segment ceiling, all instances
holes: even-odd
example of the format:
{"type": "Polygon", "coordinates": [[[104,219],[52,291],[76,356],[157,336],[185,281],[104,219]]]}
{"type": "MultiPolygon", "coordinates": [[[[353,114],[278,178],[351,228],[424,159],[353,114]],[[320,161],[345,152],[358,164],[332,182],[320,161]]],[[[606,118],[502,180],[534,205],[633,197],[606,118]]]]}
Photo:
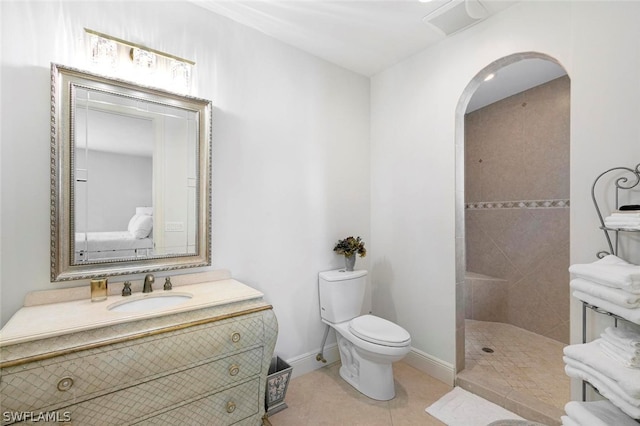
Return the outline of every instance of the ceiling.
{"type": "MultiPolygon", "coordinates": [[[[323,59],[365,76],[371,76],[421,51],[445,38],[510,7],[521,0],[433,0],[426,2],[415,0],[190,0],[195,4],[245,25],[323,59]]],[[[547,61],[531,59],[502,69],[493,80],[482,85],[472,99],[468,111],[479,108],[503,98],[543,83],[564,74],[562,68],[547,61]]]]}
{"type": "MultiPolygon", "coordinates": [[[[423,21],[423,17],[450,8],[464,0],[432,0],[424,3],[417,0],[191,0],[200,6],[255,29],[293,46],[365,76],[371,76],[445,38],[443,31],[423,21]]],[[[485,11],[485,17],[496,13],[512,5],[517,1],[497,0],[480,0],[485,11]]],[[[468,3],[478,3],[478,0],[467,0],[468,3]]]]}
{"type": "Polygon", "coordinates": [[[560,77],[567,73],[560,65],[547,60],[535,58],[530,59],[524,59],[506,66],[497,71],[493,79],[482,83],[475,91],[467,107],[467,112],[471,112],[497,101],[560,77]]]}

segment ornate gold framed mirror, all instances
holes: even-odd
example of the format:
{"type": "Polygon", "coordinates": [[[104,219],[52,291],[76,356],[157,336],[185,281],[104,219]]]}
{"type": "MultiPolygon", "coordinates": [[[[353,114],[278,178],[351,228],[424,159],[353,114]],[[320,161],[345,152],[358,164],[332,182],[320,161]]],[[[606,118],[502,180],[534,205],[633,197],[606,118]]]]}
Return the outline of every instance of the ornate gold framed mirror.
{"type": "Polygon", "coordinates": [[[210,101],[109,78],[52,63],[51,77],[51,281],[59,281],[207,266],[211,264],[211,170],[212,106],[210,101]]]}

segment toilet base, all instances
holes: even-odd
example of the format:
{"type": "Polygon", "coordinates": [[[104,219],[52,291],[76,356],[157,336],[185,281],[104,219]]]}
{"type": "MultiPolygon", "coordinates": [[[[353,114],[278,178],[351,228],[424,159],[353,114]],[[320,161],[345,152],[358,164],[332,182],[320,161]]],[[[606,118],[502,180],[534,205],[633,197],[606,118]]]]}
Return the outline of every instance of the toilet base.
{"type": "Polygon", "coordinates": [[[370,398],[376,400],[385,401],[393,399],[395,396],[395,387],[393,381],[392,365],[387,366],[391,377],[391,384],[381,384],[377,383],[372,385],[365,385],[359,380],[360,378],[353,377],[345,366],[341,366],[339,371],[340,375],[344,380],[361,393],[370,398]]]}
{"type": "Polygon", "coordinates": [[[390,400],[395,397],[395,389],[392,364],[396,359],[391,357],[382,361],[380,355],[366,353],[362,349],[358,348],[338,333],[337,333],[340,356],[342,365],[339,371],[341,377],[358,391],[370,398],[383,401],[390,400]],[[371,360],[367,355],[372,355],[375,361],[371,360]]]}

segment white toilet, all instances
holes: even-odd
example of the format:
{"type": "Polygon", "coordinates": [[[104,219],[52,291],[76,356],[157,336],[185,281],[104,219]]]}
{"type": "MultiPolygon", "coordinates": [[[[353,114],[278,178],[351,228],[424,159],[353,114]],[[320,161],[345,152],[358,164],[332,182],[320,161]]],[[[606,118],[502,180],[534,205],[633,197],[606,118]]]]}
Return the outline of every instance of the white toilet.
{"type": "Polygon", "coordinates": [[[410,350],[411,339],[409,333],[401,327],[387,320],[371,315],[360,315],[365,293],[367,270],[347,271],[342,269],[319,273],[319,296],[322,321],[335,329],[342,365],[340,369],[341,377],[364,395],[376,400],[389,400],[395,397],[392,363],[401,360],[410,350]]]}

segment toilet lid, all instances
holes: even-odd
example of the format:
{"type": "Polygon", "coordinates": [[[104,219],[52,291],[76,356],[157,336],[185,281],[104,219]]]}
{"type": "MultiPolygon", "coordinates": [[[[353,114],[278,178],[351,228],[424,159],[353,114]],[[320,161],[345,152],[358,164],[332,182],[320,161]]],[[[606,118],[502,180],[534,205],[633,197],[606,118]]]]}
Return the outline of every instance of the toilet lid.
{"type": "Polygon", "coordinates": [[[371,315],[365,315],[352,319],[349,323],[349,329],[353,334],[362,339],[369,342],[386,346],[405,346],[410,340],[410,335],[406,330],[396,324],[381,318],[371,315]]]}

